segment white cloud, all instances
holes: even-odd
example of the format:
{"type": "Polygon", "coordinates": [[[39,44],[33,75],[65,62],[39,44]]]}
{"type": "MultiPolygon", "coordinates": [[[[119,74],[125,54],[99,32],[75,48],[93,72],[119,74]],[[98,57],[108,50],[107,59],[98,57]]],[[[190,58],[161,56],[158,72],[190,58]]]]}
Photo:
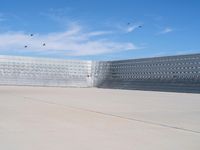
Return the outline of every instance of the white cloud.
{"type": "Polygon", "coordinates": [[[140,25],[141,27],[141,23],[133,23],[135,24],[125,25],[127,26],[118,25],[118,27],[122,32],[129,33],[133,32],[137,29],[138,29],[140,25]]]}
{"type": "Polygon", "coordinates": [[[11,32],[1,33],[0,36],[0,50],[11,50],[9,51],[16,50],[23,50],[39,52],[53,52],[65,54],[71,56],[79,56],[96,55],[101,54],[112,53],[122,51],[132,50],[139,49],[133,43],[127,42],[116,42],[105,38],[107,34],[112,34],[112,32],[110,31],[95,31],[89,32],[84,30],[81,26],[74,24],[72,24],[70,28],[67,30],[63,32],[58,32],[46,34],[34,34],[34,36],[30,36],[30,35],[23,32],[11,32]],[[46,42],[46,46],[41,45],[46,42]],[[27,45],[28,47],[26,48],[23,46],[27,45]]]}
{"type": "Polygon", "coordinates": [[[175,30],[171,29],[173,28],[167,27],[165,28],[161,31],[157,34],[166,34],[171,32],[175,30]]]}
{"type": "Polygon", "coordinates": [[[138,25],[133,25],[131,26],[126,28],[126,32],[129,32],[127,33],[132,32],[139,27],[138,26],[138,25]]]}

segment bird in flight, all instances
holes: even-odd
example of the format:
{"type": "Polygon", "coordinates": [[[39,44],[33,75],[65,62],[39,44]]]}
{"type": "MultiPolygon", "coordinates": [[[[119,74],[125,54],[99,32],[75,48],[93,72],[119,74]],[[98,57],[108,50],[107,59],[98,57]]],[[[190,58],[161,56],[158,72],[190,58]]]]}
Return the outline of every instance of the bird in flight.
{"type": "MultiPolygon", "coordinates": [[[[129,26],[132,24],[129,22],[126,24],[129,26]]],[[[138,28],[142,28],[142,25],[139,25],[138,28]]]]}
{"type": "MultiPolygon", "coordinates": [[[[29,35],[32,37],[35,35],[32,33],[29,35]]],[[[46,46],[46,43],[43,43],[42,46],[46,46]]],[[[28,48],[27,44],[26,46],[25,44],[24,48],[28,48]]]]}

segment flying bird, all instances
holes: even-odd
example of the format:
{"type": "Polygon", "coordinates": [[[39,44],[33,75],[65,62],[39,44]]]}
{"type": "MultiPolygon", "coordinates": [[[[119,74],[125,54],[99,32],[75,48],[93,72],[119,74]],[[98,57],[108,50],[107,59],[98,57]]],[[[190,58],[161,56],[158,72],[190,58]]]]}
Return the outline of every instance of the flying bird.
{"type": "Polygon", "coordinates": [[[141,24],[139,27],[138,25],[138,28],[142,28],[141,24]]]}
{"type": "Polygon", "coordinates": [[[24,48],[27,48],[29,46],[25,45],[24,48]]]}
{"type": "Polygon", "coordinates": [[[30,36],[34,36],[34,34],[30,34],[30,36]]]}
{"type": "Polygon", "coordinates": [[[43,46],[46,46],[45,42],[44,44],[43,42],[43,46]]]}

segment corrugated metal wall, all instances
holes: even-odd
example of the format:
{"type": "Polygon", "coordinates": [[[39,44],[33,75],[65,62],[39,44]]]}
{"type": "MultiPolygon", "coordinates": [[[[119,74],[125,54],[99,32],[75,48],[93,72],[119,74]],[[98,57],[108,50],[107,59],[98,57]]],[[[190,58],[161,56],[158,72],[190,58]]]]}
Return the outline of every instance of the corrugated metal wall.
{"type": "Polygon", "coordinates": [[[85,61],[67,60],[45,59],[22,57],[0,56],[0,84],[7,85],[24,85],[47,86],[62,86],[66,87],[70,86],[79,87],[91,87],[108,88],[131,89],[149,90],[172,91],[195,92],[200,92],[200,54],[195,54],[191,55],[184,55],[152,58],[138,59],[114,61],[85,61]]]}

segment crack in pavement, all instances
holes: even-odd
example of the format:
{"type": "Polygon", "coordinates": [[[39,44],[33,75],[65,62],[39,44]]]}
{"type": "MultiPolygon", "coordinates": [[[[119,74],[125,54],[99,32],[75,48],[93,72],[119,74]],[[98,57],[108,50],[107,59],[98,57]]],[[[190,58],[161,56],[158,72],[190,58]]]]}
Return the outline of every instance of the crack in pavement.
{"type": "MultiPolygon", "coordinates": [[[[159,123],[150,121],[142,120],[135,118],[126,117],[118,115],[107,113],[102,112],[88,109],[72,106],[61,104],[53,102],[51,102],[39,99],[26,96],[22,96],[23,98],[27,100],[27,99],[35,102],[35,101],[44,103],[49,104],[56,105],[60,106],[74,109],[79,110],[85,111],[93,113],[95,113],[107,116],[120,118],[121,119],[129,120],[130,121],[134,121],[146,124],[159,126],[162,127],[170,128],[172,129],[184,131],[194,133],[200,134],[200,131],[198,131],[190,129],[174,126],[166,124],[159,123]]],[[[20,95],[14,94],[18,96],[20,95]]]]}

